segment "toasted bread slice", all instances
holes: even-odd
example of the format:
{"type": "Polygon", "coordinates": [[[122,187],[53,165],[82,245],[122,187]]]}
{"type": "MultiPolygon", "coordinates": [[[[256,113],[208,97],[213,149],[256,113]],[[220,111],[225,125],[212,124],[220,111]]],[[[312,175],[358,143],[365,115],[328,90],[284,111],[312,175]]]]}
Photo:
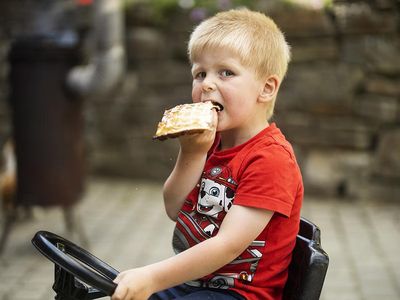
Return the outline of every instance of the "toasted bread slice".
{"type": "Polygon", "coordinates": [[[216,103],[209,101],[205,102],[178,105],[165,111],[161,120],[158,124],[157,130],[154,139],[163,140],[177,137],[181,135],[188,134],[200,133],[206,130],[211,130],[213,125],[213,118],[212,109],[216,109],[218,111],[222,110],[222,106],[216,103]]]}

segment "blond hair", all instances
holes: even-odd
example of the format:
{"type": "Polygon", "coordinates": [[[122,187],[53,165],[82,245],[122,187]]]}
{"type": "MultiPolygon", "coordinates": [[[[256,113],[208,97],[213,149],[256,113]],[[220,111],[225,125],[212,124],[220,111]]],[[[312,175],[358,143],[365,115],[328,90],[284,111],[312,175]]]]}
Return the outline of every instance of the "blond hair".
{"type": "Polygon", "coordinates": [[[206,49],[225,48],[238,55],[244,65],[250,67],[254,68],[257,77],[261,79],[271,75],[276,75],[282,80],[285,76],[290,58],[290,48],[281,31],[277,26],[274,21],[262,13],[248,10],[249,9],[236,9],[222,12],[221,12],[199,24],[192,33],[188,45],[188,52],[189,60],[193,63],[200,54],[206,49]]]}

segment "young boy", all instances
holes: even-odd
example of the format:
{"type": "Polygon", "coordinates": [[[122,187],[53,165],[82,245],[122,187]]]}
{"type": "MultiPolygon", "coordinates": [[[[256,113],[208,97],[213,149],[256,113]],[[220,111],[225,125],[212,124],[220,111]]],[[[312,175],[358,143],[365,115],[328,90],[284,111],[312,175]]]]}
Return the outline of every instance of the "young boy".
{"type": "Polygon", "coordinates": [[[114,281],[119,284],[112,299],[237,299],[281,299],[287,276],[287,271],[298,230],[303,193],[302,179],[292,148],[275,124],[269,123],[280,84],[285,75],[290,57],[290,51],[283,35],[274,22],[263,14],[244,9],[222,12],[201,23],[192,33],[188,47],[193,77],[192,100],[196,102],[213,100],[223,106],[223,111],[214,112],[215,129],[198,134],[179,137],[180,150],[175,167],[164,185],[164,198],[167,215],[176,222],[173,240],[176,256],[154,264],[122,272],[114,281]]]}

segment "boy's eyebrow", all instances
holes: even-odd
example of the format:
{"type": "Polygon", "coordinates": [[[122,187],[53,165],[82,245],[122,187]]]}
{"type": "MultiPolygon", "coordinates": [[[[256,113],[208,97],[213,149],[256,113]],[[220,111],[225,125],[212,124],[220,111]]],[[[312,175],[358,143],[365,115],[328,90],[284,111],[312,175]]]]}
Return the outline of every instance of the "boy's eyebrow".
{"type": "Polygon", "coordinates": [[[192,74],[196,72],[196,71],[200,69],[200,67],[199,66],[195,66],[195,64],[193,64],[191,68],[191,72],[192,74]]]}
{"type": "MultiPolygon", "coordinates": [[[[219,69],[235,69],[239,67],[233,62],[229,61],[221,61],[215,66],[219,69]]],[[[200,65],[195,63],[193,63],[191,69],[192,74],[193,72],[204,68],[200,65]]]]}

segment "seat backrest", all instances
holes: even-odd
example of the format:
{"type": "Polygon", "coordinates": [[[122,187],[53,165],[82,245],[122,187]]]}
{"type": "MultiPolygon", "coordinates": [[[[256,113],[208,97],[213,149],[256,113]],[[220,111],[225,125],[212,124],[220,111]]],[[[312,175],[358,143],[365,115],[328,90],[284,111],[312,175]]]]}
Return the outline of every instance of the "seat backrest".
{"type": "Polygon", "coordinates": [[[327,270],[329,262],[329,258],[326,252],[321,247],[320,238],[320,229],[310,221],[304,218],[301,218],[299,232],[297,236],[295,248],[294,249],[291,263],[289,267],[288,279],[284,289],[283,300],[317,300],[319,299],[327,270]]]}

